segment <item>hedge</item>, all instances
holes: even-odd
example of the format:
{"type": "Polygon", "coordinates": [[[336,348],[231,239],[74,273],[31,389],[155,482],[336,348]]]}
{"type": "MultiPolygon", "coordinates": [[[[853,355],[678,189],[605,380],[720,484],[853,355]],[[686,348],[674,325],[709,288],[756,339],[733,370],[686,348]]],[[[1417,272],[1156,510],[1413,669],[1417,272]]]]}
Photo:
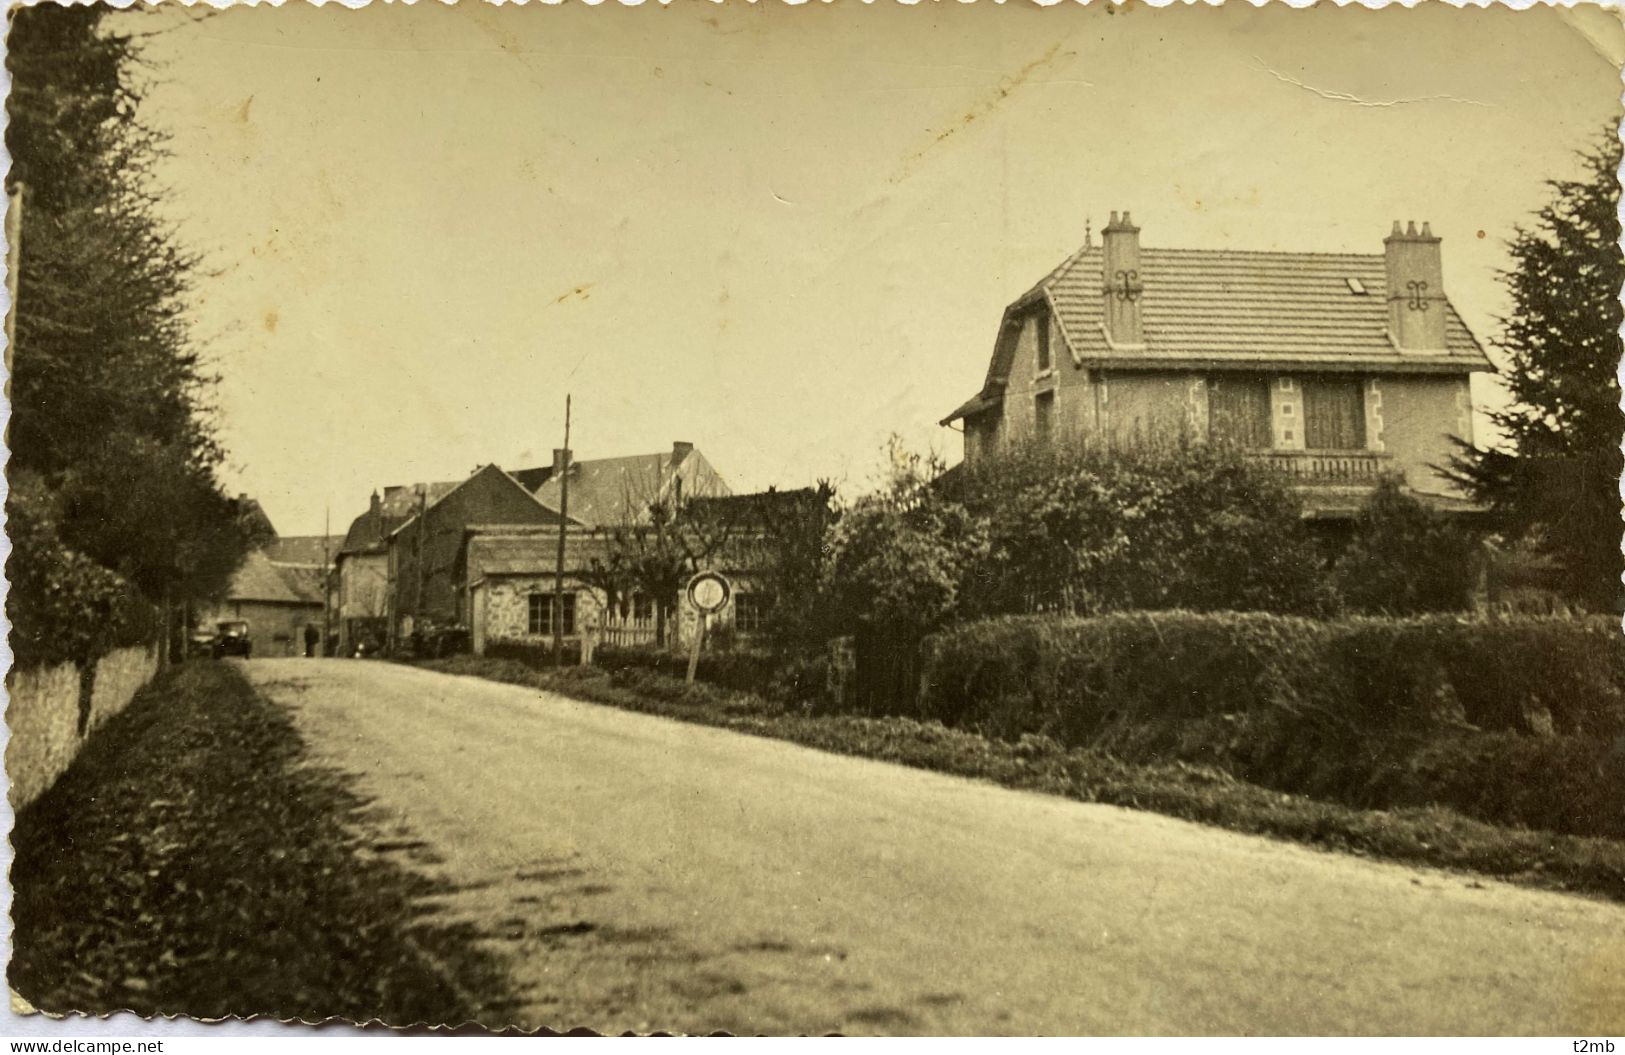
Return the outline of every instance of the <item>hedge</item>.
{"type": "MultiPolygon", "coordinates": [[[[735,649],[701,654],[696,671],[696,680],[735,691],[753,694],[784,702],[811,703],[818,701],[824,692],[827,680],[827,658],[817,654],[802,656],[767,650],[735,649]]],[[[594,664],[611,672],[636,669],[652,671],[676,677],[687,677],[688,654],[648,649],[599,646],[594,651],[594,664]]]]}
{"type": "Polygon", "coordinates": [[[1625,642],[1612,619],[1523,618],[1487,620],[1448,616],[1322,621],[1257,613],[1132,612],[1091,618],[1011,617],[954,627],[926,639],[923,687],[911,715],[1007,739],[1043,734],[1070,746],[1101,748],[1129,762],[1185,762],[1215,766],[1252,783],[1371,809],[1440,805],[1486,821],[1581,835],[1625,836],[1625,642]]]}

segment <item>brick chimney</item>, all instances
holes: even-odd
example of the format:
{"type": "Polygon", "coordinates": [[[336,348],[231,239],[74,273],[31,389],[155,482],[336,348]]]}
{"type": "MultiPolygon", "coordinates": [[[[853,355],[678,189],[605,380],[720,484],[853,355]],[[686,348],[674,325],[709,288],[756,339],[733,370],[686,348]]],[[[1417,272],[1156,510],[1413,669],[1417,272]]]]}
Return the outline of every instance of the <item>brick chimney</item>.
{"type": "Polygon", "coordinates": [[[1120,217],[1113,211],[1108,226],[1103,229],[1103,287],[1105,328],[1109,339],[1114,345],[1140,345],[1144,343],[1142,305],[1144,285],[1140,273],[1140,258],[1139,229],[1132,224],[1129,213],[1125,210],[1120,217]]]}
{"type": "Polygon", "coordinates": [[[370,504],[369,508],[371,513],[375,515],[379,513],[381,508],[381,497],[376,489],[371,493],[370,500],[370,504]]]}
{"type": "Polygon", "coordinates": [[[555,477],[561,474],[572,461],[572,450],[564,448],[553,448],[552,453],[552,473],[555,477]]]}
{"type": "Polygon", "coordinates": [[[1419,233],[1413,220],[1403,230],[1396,219],[1391,233],[1385,239],[1385,270],[1390,336],[1400,351],[1445,351],[1445,299],[1443,290],[1440,239],[1432,234],[1429,223],[1424,222],[1419,233]]]}
{"type": "Polygon", "coordinates": [[[672,448],[672,453],[671,462],[675,466],[680,464],[694,448],[694,443],[683,441],[674,441],[672,448]]]}

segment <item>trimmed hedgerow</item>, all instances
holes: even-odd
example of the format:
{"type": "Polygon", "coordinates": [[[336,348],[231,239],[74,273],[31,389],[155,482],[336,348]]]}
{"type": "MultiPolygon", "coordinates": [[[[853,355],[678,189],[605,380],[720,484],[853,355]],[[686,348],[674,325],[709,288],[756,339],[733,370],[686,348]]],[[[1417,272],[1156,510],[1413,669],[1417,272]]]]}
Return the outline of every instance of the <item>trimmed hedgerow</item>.
{"type": "Polygon", "coordinates": [[[994,781],[1006,786],[1119,805],[1333,849],[1434,866],[1466,869],[1542,887],[1590,892],[1625,901],[1625,841],[1586,838],[1492,825],[1433,807],[1369,811],[1270,790],[1241,781],[1219,769],[1180,762],[1131,763],[1099,749],[1065,747],[1049,737],[1028,735],[1011,742],[900,716],[813,715],[775,700],[682,681],[643,668],[623,668],[612,675],[591,667],[538,672],[516,662],[463,656],[422,663],[430,669],[534,687],[616,707],[788,741],[819,749],[994,781]]]}
{"type": "Polygon", "coordinates": [[[1013,617],[954,627],[926,640],[925,682],[913,715],[1009,740],[1035,734],[1141,762],[1182,762],[1213,766],[1251,783],[1368,808],[1443,805],[1483,820],[1575,834],[1625,836],[1625,641],[1608,619],[1479,620],[1440,616],[1401,620],[1361,619],[1322,621],[1254,613],[1135,612],[1080,619],[1013,617]]]}
{"type": "MultiPolygon", "coordinates": [[[[696,680],[735,691],[749,693],[783,701],[802,703],[816,700],[824,690],[827,674],[822,657],[765,650],[737,649],[702,654],[696,669],[696,680]]],[[[679,678],[686,677],[688,657],[684,654],[644,649],[599,646],[594,651],[594,664],[608,671],[645,670],[679,678]]]]}

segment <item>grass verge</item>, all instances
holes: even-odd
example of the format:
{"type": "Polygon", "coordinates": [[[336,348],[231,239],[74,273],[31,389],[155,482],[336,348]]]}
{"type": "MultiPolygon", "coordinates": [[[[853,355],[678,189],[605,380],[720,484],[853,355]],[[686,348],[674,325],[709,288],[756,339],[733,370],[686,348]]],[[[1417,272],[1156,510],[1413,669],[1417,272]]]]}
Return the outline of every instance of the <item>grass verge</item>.
{"type": "Polygon", "coordinates": [[[13,834],[14,951],[7,979],[17,993],[45,1012],[180,1014],[203,1018],[262,1014],[314,1022],[331,1017],[396,1025],[464,1023],[477,1017],[479,1000],[495,998],[504,984],[497,966],[474,947],[474,935],[424,922],[418,900],[443,892],[438,884],[383,857],[357,854],[365,807],[338,773],[307,764],[299,735],[284,712],[257,696],[232,664],[193,662],[162,676],[95,734],[58,784],[18,814],[13,834]]]}
{"type": "Polygon", "coordinates": [[[591,702],[793,742],[815,748],[991,781],[1008,787],[1145,810],[1243,832],[1272,836],[1331,850],[1474,873],[1543,888],[1590,894],[1625,902],[1625,842],[1490,825],[1441,808],[1369,811],[1274,791],[1241,781],[1219,770],[1182,763],[1132,765],[1099,750],[1066,748],[1047,737],[1026,736],[1012,743],[909,718],[809,714],[763,698],[633,669],[610,674],[587,667],[541,672],[516,661],[463,656],[417,664],[427,669],[550,690],[591,702]]]}

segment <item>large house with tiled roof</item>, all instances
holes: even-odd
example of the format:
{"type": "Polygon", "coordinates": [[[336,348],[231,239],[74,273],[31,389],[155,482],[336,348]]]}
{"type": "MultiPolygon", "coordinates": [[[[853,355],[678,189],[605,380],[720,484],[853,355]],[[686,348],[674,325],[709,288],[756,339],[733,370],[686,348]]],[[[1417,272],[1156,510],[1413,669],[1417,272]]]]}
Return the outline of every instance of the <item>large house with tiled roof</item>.
{"type": "Polygon", "coordinates": [[[1128,441],[1160,434],[1237,443],[1293,479],[1311,516],[1346,518],[1384,474],[1400,475],[1409,490],[1442,509],[1469,509],[1465,500],[1434,467],[1449,461],[1455,438],[1471,442],[1473,429],[1469,375],[1493,368],[1443,291],[1440,240],[1426,224],[1395,225],[1377,254],[1143,248],[1128,212],[1113,215],[1099,245],[1087,244],[1005,309],[982,390],[943,420],[944,426],[962,423],[967,467],[1020,445],[1128,441]]]}

